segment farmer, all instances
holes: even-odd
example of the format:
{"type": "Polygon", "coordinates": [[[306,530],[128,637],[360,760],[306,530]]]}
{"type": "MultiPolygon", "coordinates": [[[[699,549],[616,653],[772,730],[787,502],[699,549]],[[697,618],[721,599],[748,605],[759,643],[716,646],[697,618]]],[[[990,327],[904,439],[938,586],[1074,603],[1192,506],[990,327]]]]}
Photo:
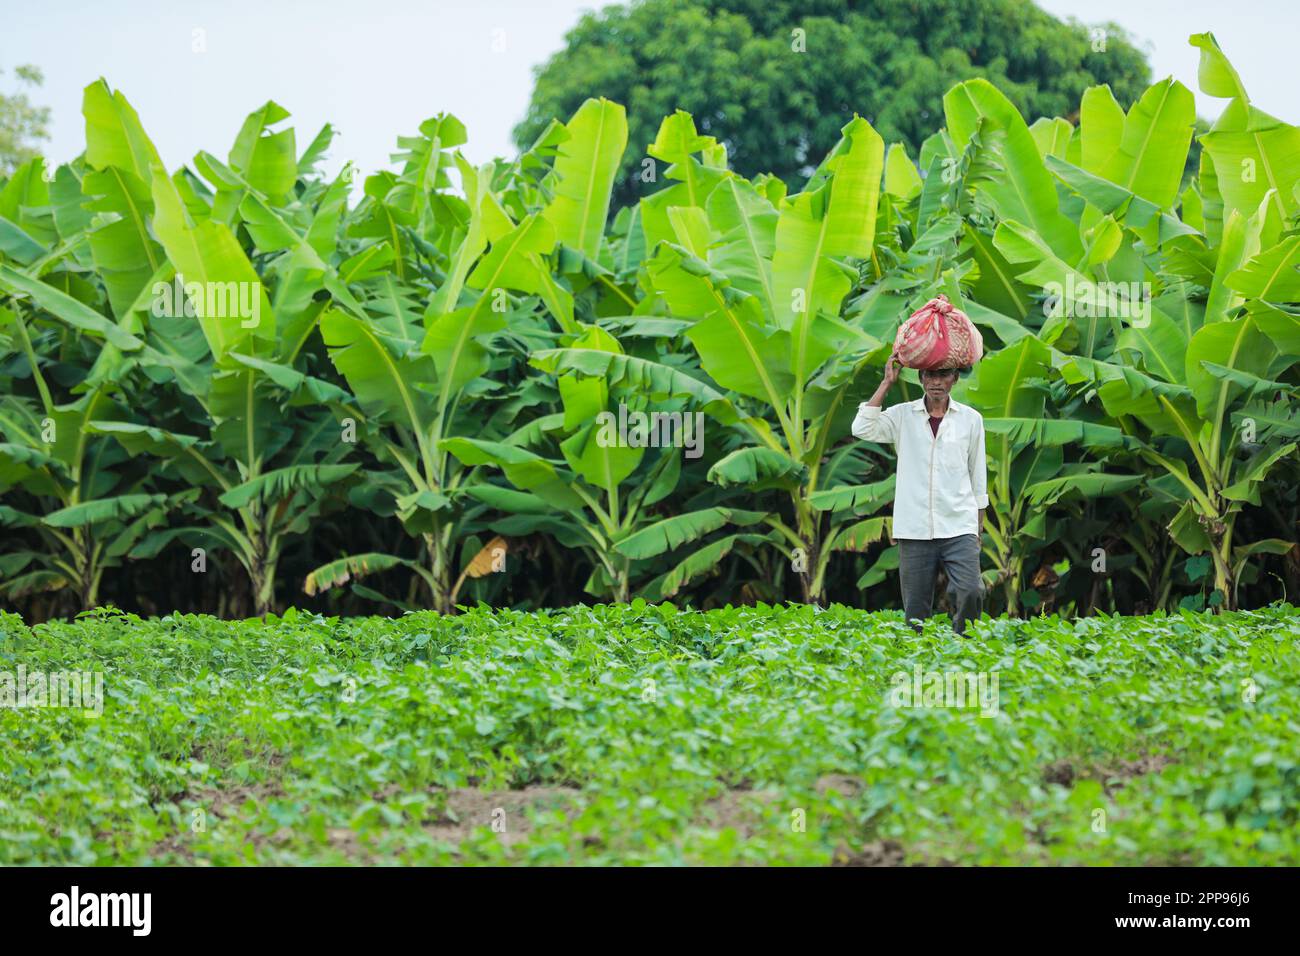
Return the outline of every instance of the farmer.
{"type": "Polygon", "coordinates": [[[983,590],[980,574],[980,536],[987,504],[984,423],[979,411],[950,399],[950,393],[960,374],[957,369],[921,370],[923,398],[882,409],[883,399],[897,379],[902,365],[891,351],[882,382],[868,401],[861,404],[850,431],[860,440],[897,445],[897,474],[891,538],[899,547],[899,573],[905,617],[919,633],[922,620],[931,616],[939,564],[946,570],[955,632],[963,636],[967,622],[981,614],[983,590]]]}

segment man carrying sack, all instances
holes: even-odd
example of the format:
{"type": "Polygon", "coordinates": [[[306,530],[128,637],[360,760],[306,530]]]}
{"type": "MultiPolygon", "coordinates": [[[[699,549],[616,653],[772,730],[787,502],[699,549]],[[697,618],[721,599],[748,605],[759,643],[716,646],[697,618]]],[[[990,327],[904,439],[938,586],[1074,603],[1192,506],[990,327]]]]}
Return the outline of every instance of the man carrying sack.
{"type": "Polygon", "coordinates": [[[923,620],[931,616],[939,566],[946,571],[955,633],[964,635],[967,622],[981,615],[984,589],[980,575],[980,538],[988,495],[983,418],[977,410],[949,398],[959,375],[958,367],[932,367],[920,369],[923,398],[882,409],[882,402],[903,367],[900,350],[913,361],[970,362],[982,355],[982,343],[973,349],[947,329],[938,334],[946,342],[957,339],[957,348],[934,348],[927,341],[924,360],[914,358],[917,327],[921,324],[970,323],[941,296],[914,314],[902,328],[886,365],[884,378],[869,401],[862,403],[850,430],[855,437],[867,441],[897,445],[897,475],[893,516],[893,535],[899,549],[899,571],[905,618],[919,634],[923,620]]]}

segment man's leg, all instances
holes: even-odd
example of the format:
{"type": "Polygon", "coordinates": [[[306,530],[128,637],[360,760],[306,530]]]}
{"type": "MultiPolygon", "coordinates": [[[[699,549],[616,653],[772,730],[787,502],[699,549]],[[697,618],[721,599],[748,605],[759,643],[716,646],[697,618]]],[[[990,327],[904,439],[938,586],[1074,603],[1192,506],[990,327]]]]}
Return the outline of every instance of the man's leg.
{"type": "Polygon", "coordinates": [[[974,533],[941,540],[940,554],[948,579],[948,594],[953,613],[953,625],[955,633],[964,637],[967,622],[980,616],[983,603],[983,585],[980,575],[980,537],[974,533]]]}
{"type": "Polygon", "coordinates": [[[922,631],[922,621],[931,616],[938,566],[938,554],[935,541],[915,539],[898,539],[900,581],[905,618],[918,634],[922,631]]]}

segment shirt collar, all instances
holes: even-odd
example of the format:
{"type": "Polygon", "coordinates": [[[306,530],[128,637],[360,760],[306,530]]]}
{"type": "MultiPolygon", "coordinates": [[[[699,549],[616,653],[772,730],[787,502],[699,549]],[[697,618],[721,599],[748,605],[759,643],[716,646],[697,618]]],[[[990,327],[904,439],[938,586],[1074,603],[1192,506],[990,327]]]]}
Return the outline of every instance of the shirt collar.
{"type": "MultiPolygon", "coordinates": [[[[916,412],[928,415],[928,410],[926,409],[924,396],[911,403],[916,412]]],[[[954,412],[961,412],[965,410],[965,406],[949,396],[949,408],[947,414],[954,412]]]]}

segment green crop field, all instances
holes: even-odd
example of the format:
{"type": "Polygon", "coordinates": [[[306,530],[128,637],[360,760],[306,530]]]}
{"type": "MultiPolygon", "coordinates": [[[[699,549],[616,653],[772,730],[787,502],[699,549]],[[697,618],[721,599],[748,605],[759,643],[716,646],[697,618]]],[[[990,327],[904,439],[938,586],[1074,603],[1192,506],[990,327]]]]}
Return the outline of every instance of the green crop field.
{"type": "Polygon", "coordinates": [[[479,609],[452,617],[424,611],[395,619],[340,619],[293,611],[262,623],[177,615],[149,621],[114,612],[28,628],[12,614],[0,618],[0,670],[101,672],[102,714],[52,707],[0,711],[0,863],[158,864],[329,863],[729,864],[748,863],[1294,864],[1300,861],[1300,778],[1295,743],[1300,737],[1300,612],[1285,603],[1256,611],[1058,620],[984,619],[962,643],[938,621],[915,636],[897,613],[787,606],[690,611],[636,601],[628,604],[533,613],[479,609]],[[955,677],[970,677],[971,698],[954,697],[955,677]]]}

